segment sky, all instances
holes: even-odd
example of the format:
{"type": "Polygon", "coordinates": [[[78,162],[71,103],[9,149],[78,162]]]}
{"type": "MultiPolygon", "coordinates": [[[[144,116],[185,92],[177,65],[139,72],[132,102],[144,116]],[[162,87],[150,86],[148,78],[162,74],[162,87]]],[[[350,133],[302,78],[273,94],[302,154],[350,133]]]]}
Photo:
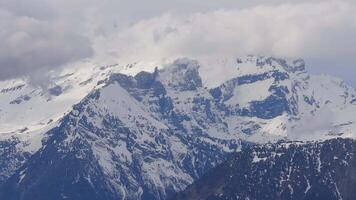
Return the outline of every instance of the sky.
{"type": "Polygon", "coordinates": [[[144,60],[148,62],[158,61],[173,57],[187,57],[198,58],[204,56],[215,56],[219,57],[242,56],[248,54],[272,56],[286,58],[304,58],[311,73],[324,73],[338,76],[356,87],[356,2],[352,0],[245,0],[237,1],[219,0],[100,0],[0,0],[0,65],[0,81],[25,76],[40,82],[47,72],[68,67],[73,63],[85,60],[93,60],[97,63],[108,64],[122,60],[132,62],[144,60]]]}

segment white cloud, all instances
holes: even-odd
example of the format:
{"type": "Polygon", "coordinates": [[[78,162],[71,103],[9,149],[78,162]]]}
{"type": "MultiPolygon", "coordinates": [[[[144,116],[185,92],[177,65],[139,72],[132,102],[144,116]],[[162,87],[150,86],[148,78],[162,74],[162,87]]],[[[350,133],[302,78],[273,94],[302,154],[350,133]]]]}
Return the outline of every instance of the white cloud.
{"type": "Polygon", "coordinates": [[[104,46],[109,51],[115,51],[120,58],[136,60],[155,60],[167,57],[184,56],[196,57],[203,56],[224,56],[254,54],[272,55],[286,57],[345,57],[355,55],[356,51],[356,10],[354,4],[344,1],[325,1],[314,3],[288,4],[268,6],[260,6],[238,10],[223,10],[201,13],[195,13],[187,16],[167,14],[147,20],[143,20],[124,30],[108,38],[108,43],[104,46]]]}

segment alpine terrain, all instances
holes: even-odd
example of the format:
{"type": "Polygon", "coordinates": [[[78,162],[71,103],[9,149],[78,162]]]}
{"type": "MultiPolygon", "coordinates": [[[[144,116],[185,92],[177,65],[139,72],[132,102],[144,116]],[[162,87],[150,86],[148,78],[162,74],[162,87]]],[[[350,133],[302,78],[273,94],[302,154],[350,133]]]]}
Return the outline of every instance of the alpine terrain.
{"type": "Polygon", "coordinates": [[[0,199],[19,200],[55,200],[63,199],[86,200],[161,200],[173,198],[177,192],[182,191],[196,180],[203,178],[175,198],[198,199],[314,199],[327,195],[332,199],[350,199],[356,182],[352,176],[355,172],[355,142],[351,138],[355,137],[356,123],[356,91],[341,80],[325,75],[309,75],[302,59],[290,60],[259,56],[247,56],[239,59],[220,59],[212,61],[182,58],[151,70],[133,73],[137,64],[101,66],[90,67],[90,63],[67,69],[60,75],[52,75],[49,85],[38,87],[23,79],[16,79],[0,82],[0,199]],[[228,73],[220,77],[206,70],[206,66],[227,69],[228,73]],[[251,191],[258,187],[262,190],[255,193],[251,191]]]}

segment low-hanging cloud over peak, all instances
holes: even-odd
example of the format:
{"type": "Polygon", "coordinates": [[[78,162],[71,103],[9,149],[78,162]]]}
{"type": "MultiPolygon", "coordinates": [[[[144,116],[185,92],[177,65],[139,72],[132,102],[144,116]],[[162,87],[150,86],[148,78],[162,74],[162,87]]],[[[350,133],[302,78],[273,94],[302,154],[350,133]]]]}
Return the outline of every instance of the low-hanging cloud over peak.
{"type": "Polygon", "coordinates": [[[124,58],[132,57],[148,59],[155,59],[159,57],[182,56],[207,56],[220,54],[226,56],[234,55],[255,54],[269,55],[287,57],[310,57],[331,56],[338,57],[349,56],[356,53],[356,39],[351,35],[356,35],[356,8],[345,2],[327,1],[325,2],[293,4],[286,4],[274,6],[260,6],[239,10],[221,10],[202,13],[196,13],[186,16],[167,14],[140,22],[114,35],[108,40],[112,44],[120,46],[116,48],[117,54],[124,58]]]}

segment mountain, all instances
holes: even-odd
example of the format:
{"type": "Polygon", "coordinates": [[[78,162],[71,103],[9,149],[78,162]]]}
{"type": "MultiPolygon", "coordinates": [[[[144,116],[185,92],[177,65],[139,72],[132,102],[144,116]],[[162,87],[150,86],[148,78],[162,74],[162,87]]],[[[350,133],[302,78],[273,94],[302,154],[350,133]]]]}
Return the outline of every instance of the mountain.
{"type": "Polygon", "coordinates": [[[80,101],[89,93],[94,89],[102,86],[97,83],[111,75],[120,66],[112,65],[113,66],[90,67],[74,66],[65,70],[58,75],[56,74],[50,76],[47,84],[39,85],[35,85],[24,78],[5,81],[0,81],[0,179],[0,184],[6,179],[33,154],[39,150],[42,146],[42,140],[47,137],[47,132],[58,125],[61,119],[72,110],[72,106],[80,101]]]}
{"type": "Polygon", "coordinates": [[[238,151],[253,143],[275,142],[279,140],[301,140],[328,139],[338,137],[352,137],[356,124],[355,90],[339,80],[328,76],[312,76],[307,73],[304,62],[300,59],[291,61],[269,57],[246,56],[247,58],[230,60],[228,77],[214,77],[219,83],[208,87],[210,80],[200,74],[204,68],[199,61],[187,59],[179,59],[168,65],[148,72],[140,72],[133,76],[120,73],[124,68],[131,69],[132,65],[123,67],[118,65],[89,68],[74,68],[58,77],[54,77],[51,87],[38,88],[17,80],[2,82],[0,110],[1,130],[6,130],[0,137],[0,199],[153,199],[166,199],[201,177],[208,171],[222,162],[232,153],[238,151]]]}
{"type": "Polygon", "coordinates": [[[340,199],[349,200],[355,199],[356,193],[356,180],[355,176],[356,170],[356,141],[352,139],[345,139],[339,138],[320,142],[282,142],[271,144],[251,146],[240,152],[233,155],[230,159],[209,172],[196,182],[178,195],[172,199],[219,200],[251,199],[258,200],[300,199],[321,200],[336,200],[340,199]]]}

